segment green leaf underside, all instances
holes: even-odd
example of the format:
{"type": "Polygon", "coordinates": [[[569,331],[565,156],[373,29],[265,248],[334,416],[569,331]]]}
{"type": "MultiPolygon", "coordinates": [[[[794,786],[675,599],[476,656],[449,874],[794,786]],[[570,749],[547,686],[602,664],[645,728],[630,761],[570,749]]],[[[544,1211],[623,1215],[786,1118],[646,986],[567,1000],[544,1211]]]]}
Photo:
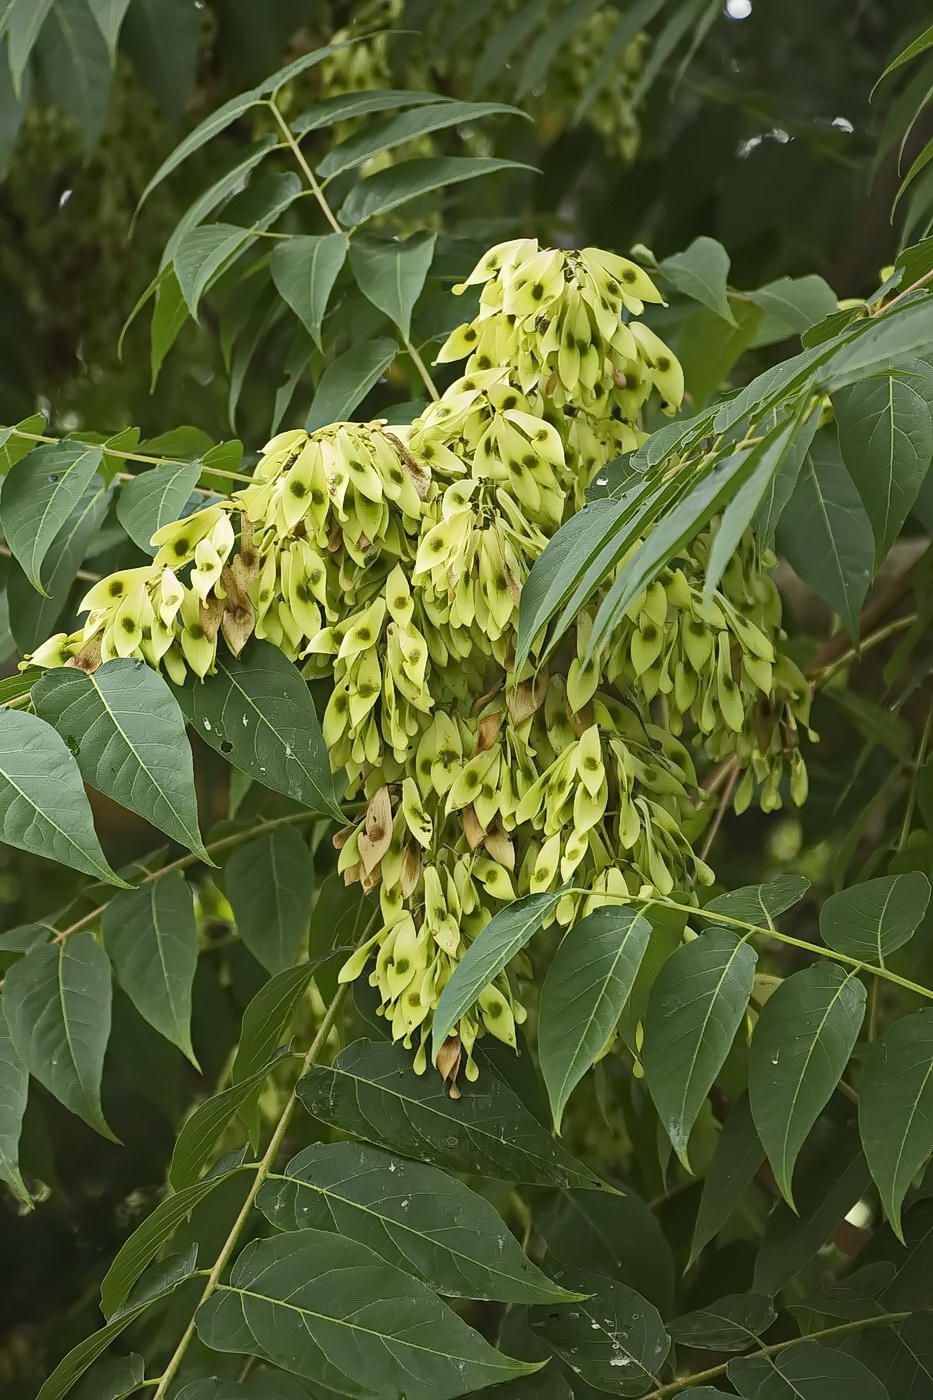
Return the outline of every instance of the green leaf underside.
{"type": "Polygon", "coordinates": [[[118,659],[109,661],[90,675],[78,668],[62,668],[46,671],[33,688],[33,700],[37,713],[57,730],[73,753],[84,780],[115,801],[145,819],[210,863],[200,836],[192,757],[182,714],[165,679],[140,660],[118,659]]]}
{"type": "Polygon", "coordinates": [[[748,1004],[757,960],[754,948],[724,930],[713,928],[675,951],[662,968],[650,996],[645,1027],[643,1058],[647,1082],[663,1123],[682,1162],[687,1166],[687,1144],[695,1119],[723,1063],[748,1004]]]}
{"type": "Polygon", "coordinates": [[[237,1261],[229,1278],[196,1313],[198,1333],[205,1345],[221,1351],[249,1351],[302,1376],[353,1396],[384,1396],[392,1389],[412,1400],[450,1400],[465,1390],[533,1372],[538,1366],[516,1361],[494,1350],[418,1280],[391,1267],[364,1245],[316,1230],[303,1230],[249,1244],[237,1261]]]}
{"type": "Polygon", "coordinates": [[[497,1212],[485,1199],[437,1168],[400,1159],[371,1147],[348,1143],[315,1144],[291,1159],[281,1175],[265,1183],[256,1203],[277,1230],[312,1229],[331,1231],[366,1245],[392,1266],[411,1273],[446,1296],[520,1303],[534,1303],[567,1298],[566,1291],[546,1277],[525,1255],[497,1212]]]}
{"type": "Polygon", "coordinates": [[[299,1083],[299,1096],[310,1114],[320,1121],[409,1158],[497,1179],[544,1185],[600,1190],[608,1187],[557,1143],[510,1091],[487,1071],[478,1084],[464,1083],[460,1100],[449,1100],[436,1076],[417,1076],[411,1067],[411,1055],[400,1046],[359,1040],[340,1053],[330,1068],[314,1067],[299,1083]]]}

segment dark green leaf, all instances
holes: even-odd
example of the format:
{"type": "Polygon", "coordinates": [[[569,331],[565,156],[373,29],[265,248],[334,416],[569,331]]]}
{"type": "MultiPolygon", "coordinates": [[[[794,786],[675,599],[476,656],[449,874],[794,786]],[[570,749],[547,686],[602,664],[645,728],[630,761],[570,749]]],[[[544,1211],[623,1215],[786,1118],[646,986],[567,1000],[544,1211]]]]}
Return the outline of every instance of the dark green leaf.
{"type": "Polygon", "coordinates": [[[173,264],[181,293],[192,316],[196,318],[201,296],[212,280],[238,256],[253,241],[249,229],[224,223],[212,223],[191,228],[178,243],[175,249],[173,264]]]}
{"type": "MultiPolygon", "coordinates": [[[[263,985],[253,998],[244,1012],[237,1049],[231,1072],[231,1083],[238,1084],[249,1079],[272,1058],[287,1030],[295,1007],[305,991],[314,971],[314,964],[304,963],[280,972],[263,985]]],[[[248,1129],[254,1149],[258,1146],[260,1123],[259,1103],[260,1083],[238,1108],[238,1114],[248,1129]]]]}
{"type": "Polygon", "coordinates": [[[130,0],[89,0],[90,8],[112,55],[114,54],[121,26],[130,0]]]}
{"type": "Polygon", "coordinates": [[[933,456],[933,417],[930,410],[933,397],[933,373],[928,365],[918,361],[910,372],[863,381],[837,394],[833,401],[842,455],[847,469],[856,486],[874,531],[876,566],[883,560],[912,508],[933,456]]]}
{"type": "MultiPolygon", "coordinates": [[[[328,180],[341,173],[364,163],[379,154],[434,132],[500,114],[525,116],[521,109],[497,102],[451,101],[422,105],[381,121],[365,123],[361,129],[330,149],[317,168],[318,177],[328,180]]],[[[403,165],[395,165],[394,169],[400,173],[403,165]]]]}
{"type": "Polygon", "coordinates": [[[756,509],[754,520],[754,529],[763,546],[771,547],[782,514],[795,489],[802,465],[819,425],[821,413],[819,408],[811,411],[798,428],[762,496],[756,509]]]}
{"type": "Polygon", "coordinates": [[[333,950],[353,950],[359,943],[370,920],[379,913],[375,901],[365,896],[358,882],[347,887],[341,875],[334,873],[327,876],[322,883],[312,911],[308,938],[309,957],[313,960],[321,959],[333,950]]]}
{"type": "Polygon", "coordinates": [[[783,324],[789,334],[800,334],[836,311],[838,307],[836,295],[824,279],[815,274],[796,278],[783,277],[745,294],[772,318],[783,324]]]}
{"type": "Polygon", "coordinates": [[[68,1108],[106,1137],[116,1141],[103,1116],[100,1100],[100,1085],[111,1015],[111,970],[106,954],[90,933],[79,931],[60,943],[36,945],[5,973],[3,1006],[14,1050],[28,1071],[68,1108]]]}
{"type": "Polygon", "coordinates": [[[928,1312],[916,1312],[895,1327],[879,1327],[866,1330],[859,1338],[855,1355],[883,1384],[892,1400],[933,1400],[933,1323],[928,1312]]]}
{"type": "Polygon", "coordinates": [[[933,348],[933,329],[931,325],[931,309],[933,302],[928,294],[917,293],[917,299],[902,304],[880,316],[852,323],[852,333],[824,364],[819,389],[835,394],[839,389],[868,379],[873,375],[890,373],[891,367],[906,367],[914,358],[927,356],[933,348]]]}
{"type": "Polygon", "coordinates": [[[175,252],[181,241],[189,231],[202,223],[204,219],[231,196],[240,193],[254,169],[276,145],[276,137],[270,134],[251,145],[249,154],[237,162],[209,187],[190,205],[176,225],[164,248],[161,263],[162,270],[173,261],[175,252]]]}
{"type": "Polygon", "coordinates": [[[526,895],[498,911],[474,940],[454,970],[442,993],[434,1014],[432,1051],[435,1062],[444,1042],[462,1016],[473,1006],[478,997],[538,930],[560,901],[562,894],[558,892],[526,895]]]}
{"type": "Polygon", "coordinates": [[[849,1060],[864,1018],[866,995],[864,984],[853,973],[824,962],[799,971],[782,983],[764,1005],[757,1022],[749,1053],[749,1098],[759,1137],[766,1151],[782,1195],[793,1206],[792,1177],[797,1157],[814,1123],[835,1090],[849,1060]]]}
{"type": "Polygon", "coordinates": [[[399,1154],[439,1166],[503,1180],[588,1189],[608,1189],[605,1184],[562,1148],[505,1086],[487,1073],[479,1084],[464,1083],[459,1101],[449,1099],[436,1076],[417,1076],[412,1068],[410,1053],[400,1046],[359,1040],[340,1053],[331,1067],[315,1067],[300,1081],[299,1096],[310,1114],[320,1121],[399,1154]]]}
{"type": "Polygon", "coordinates": [[[19,1141],[28,1095],[28,1073],[14,1047],[7,1023],[3,998],[0,996],[0,1177],[26,1207],[31,1205],[29,1193],[23,1181],[19,1167],[19,1141]]]}
{"type": "Polygon", "coordinates": [[[572,1304],[540,1306],[531,1310],[528,1322],[534,1334],[571,1366],[574,1372],[603,1392],[621,1396],[640,1396],[658,1383],[657,1377],[670,1349],[670,1341],[658,1312],[645,1298],[625,1285],[582,1270],[564,1270],[558,1276],[565,1285],[592,1295],[572,1304]]]}
{"type": "Polygon", "coordinates": [[[831,948],[877,966],[885,966],[885,957],[910,940],[923,918],[930,898],[930,882],[920,871],[866,881],[838,892],[825,901],[820,915],[820,931],[824,941],[831,948]]]}
{"type": "Polygon", "coordinates": [[[143,1357],[136,1353],[131,1354],[105,1362],[88,1373],[74,1395],[74,1400],[126,1400],[127,1396],[135,1395],[142,1385],[145,1374],[145,1363],[143,1357]]]}
{"type": "Polygon", "coordinates": [[[436,93],[417,90],[376,89],[342,93],[326,98],[293,120],[290,129],[296,134],[333,126],[337,123],[376,112],[402,107],[411,107],[448,102],[450,100],[436,93]]]}
{"type": "Polygon", "coordinates": [[[933,25],[930,25],[901,51],[897,55],[885,69],[881,76],[883,78],[921,54],[933,46],[933,25]]]}
{"type": "Polygon", "coordinates": [[[774,919],[801,900],[810,886],[810,881],[801,875],[788,874],[776,877],[761,885],[745,886],[725,893],[709,901],[699,913],[704,920],[717,922],[712,916],[717,913],[759,927],[774,929],[774,919]]]}
{"type": "Polygon", "coordinates": [[[298,235],[277,244],[270,258],[270,272],[278,292],[299,318],[317,345],[321,348],[321,327],[331,291],[345,260],[349,243],[346,235],[338,233],[317,236],[298,235]]]}
{"type": "Polygon", "coordinates": [[[727,1222],[764,1161],[764,1152],[757,1135],[748,1099],[745,1095],[734,1105],[721,1130],[720,1137],[705,1176],[692,1240],[689,1264],[693,1264],[703,1249],[727,1222]]]}
{"type": "Polygon", "coordinates": [[[12,5],[5,5],[4,10],[8,58],[16,93],[20,94],[23,78],[32,50],[52,6],[53,0],[13,0],[12,5]]]}
{"type": "Polygon", "coordinates": [[[395,342],[386,337],[359,344],[346,351],[329,364],[320,378],[305,426],[311,432],[330,423],[348,420],[359,405],[394,360],[398,348],[395,342]]]}
{"type": "Polygon", "coordinates": [[[567,1190],[561,1193],[550,1209],[536,1213],[535,1225],[547,1245],[549,1254],[563,1266],[588,1270],[622,1282],[646,1297],[664,1315],[671,1309],[675,1284],[675,1264],[672,1251],[655,1214],[642,1199],[627,1189],[624,1195],[597,1195],[588,1191],[567,1190]]]}
{"type": "Polygon", "coordinates": [[[903,1199],[913,1179],[933,1151],[933,1012],[920,1011],[894,1022],[870,1048],[860,1088],[859,1121],[865,1153],[886,1212],[895,1232],[902,1238],[900,1215],[903,1199]]]}
{"type": "Polygon", "coordinates": [[[710,1303],[698,1310],[676,1318],[668,1324],[668,1331],[675,1342],[695,1348],[713,1351],[743,1351],[753,1346],[775,1320],[777,1315],[769,1297],[754,1292],[727,1296],[710,1303]]]}
{"type": "Polygon", "coordinates": [[[746,1011],[754,980],[757,957],[752,946],[724,930],[710,929],[677,950],[662,967],[649,998],[642,1055],[648,1087],[679,1158],[688,1169],[687,1149],[690,1133],[702,1105],[728,1053],[736,1031],[746,1011]]]}
{"type": "Polygon", "coordinates": [[[170,463],[141,472],[134,479],[123,486],[117,499],[117,517],[134,543],[151,556],[155,554],[155,548],[150,544],[151,536],[164,525],[180,518],[201,473],[201,463],[196,461],[191,463],[170,463]]]}
{"type": "Polygon", "coordinates": [[[373,1148],[350,1143],[315,1144],[292,1158],[281,1175],[262,1186],[257,1204],[277,1230],[297,1230],[307,1227],[329,1231],[364,1244],[397,1269],[410,1272],[446,1296],[528,1303],[566,1300],[568,1293],[549,1279],[527,1258],[495,1209],[486,1200],[437,1168],[397,1159],[373,1148]]]}
{"type": "Polygon", "coordinates": [[[424,235],[407,238],[404,242],[368,243],[354,240],[350,248],[350,262],[359,288],[371,303],[388,316],[399,329],[404,339],[409,336],[413,309],[421,293],[434,256],[437,235],[424,235]]]}
{"type": "MultiPolygon", "coordinates": [[[[174,125],[181,117],[194,83],[202,31],[202,18],[197,6],[185,0],[133,0],[121,30],[120,45],[130,58],[137,73],[158,104],[164,118],[174,125]]],[[[202,130],[209,126],[211,135],[222,130],[252,103],[241,104],[240,99],[236,98],[224,106],[235,108],[232,116],[223,115],[225,108],[219,108],[175,149],[151,181],[139,203],[165,175],[208,139],[202,130]]]]}
{"type": "Polygon", "coordinates": [[[126,888],[126,884],[107,864],[93,828],[91,810],[75,759],[56,731],[35,715],[5,709],[0,716],[0,838],[6,843],[70,866],[96,878],[126,888]]]}
{"type": "Polygon", "coordinates": [[[372,218],[386,213],[412,200],[434,191],[445,190],[452,185],[507,169],[533,169],[527,164],[506,159],[479,156],[475,157],[431,157],[414,159],[378,172],[360,181],[349,193],[338,211],[339,222],[347,228],[357,227],[372,218]]]}
{"type": "Polygon", "coordinates": [[[889,1223],[875,1231],[859,1258],[866,1266],[888,1263],[894,1266],[894,1275],[878,1296],[886,1311],[907,1310],[926,1305],[930,1295],[929,1281],[933,1267],[933,1198],[926,1197],[918,1200],[908,1207],[903,1220],[903,1235],[906,1246],[895,1235],[889,1223]]]}
{"type": "Polygon", "coordinates": [[[54,539],[79,502],[101,463],[103,452],[101,446],[68,441],[38,447],[15,463],[5,479],[0,504],[0,519],[7,544],[36,590],[44,593],[41,580],[41,566],[54,539]]]}
{"type": "Polygon", "coordinates": [[[567,1380],[562,1376],[555,1365],[550,1365],[531,1376],[523,1377],[519,1380],[472,1392],[463,1400],[575,1400],[567,1380]]]}
{"type": "Polygon", "coordinates": [[[753,1288],[772,1296],[812,1258],[870,1185],[870,1174],[854,1128],[834,1135],[798,1172],[794,1190],[798,1214],[782,1201],[775,1207],[768,1221],[756,1263],[753,1288]]]}
{"type": "Polygon", "coordinates": [[[729,1363],[728,1377],[745,1400],[889,1400],[887,1391],[874,1375],[851,1355],[834,1348],[820,1346],[815,1341],[805,1340],[769,1358],[759,1357],[739,1358],[729,1363]]]}
{"type": "Polygon", "coordinates": [[[252,953],[267,971],[274,974],[292,966],[307,935],[314,887],[314,865],[307,844],[292,827],[283,825],[261,835],[252,841],[236,848],[225,866],[226,893],[232,906],[239,933],[252,953]]]}
{"type": "Polygon", "coordinates": [[[32,689],[33,702],[38,715],[54,727],[73,753],[84,781],[143,818],[211,864],[199,833],[192,758],[183,717],[166,681],[142,661],[127,658],[109,661],[90,675],[78,668],[57,668],[46,671],[32,689]]]}
{"type": "Polygon", "coordinates": [[[343,820],[317,714],[308,688],[294,665],[271,643],[253,640],[238,659],[218,652],[217,673],[193,685],[173,688],[177,699],[202,739],[226,757],[227,761],[261,784],[290,797],[314,811],[343,820]]]}
{"type": "Polygon", "coordinates": [[[102,917],[103,938],[119,984],[145,1019],[195,1063],[190,1034],[193,983],[198,958],[198,932],[195,918],[193,892],[180,871],[174,871],[120,894],[109,902],[102,917]]]}
{"type": "Polygon", "coordinates": [[[734,327],[736,321],[727,298],[727,282],[730,265],[729,255],[720,243],[706,236],[699,236],[683,252],[664,259],[660,264],[661,273],[683,294],[701,303],[734,327]]]}
{"type": "Polygon", "coordinates": [[[609,1042],[634,983],[651,934],[651,926],[644,916],[630,908],[605,906],[579,921],[564,937],[550,965],[541,994],[538,1041],[541,1070],[548,1091],[556,1132],[571,1092],[609,1042]]]}
{"type": "Polygon", "coordinates": [[[134,1285],[147,1266],[170,1238],[180,1223],[187,1219],[194,1207],[221,1183],[229,1179],[230,1173],[216,1173],[163,1198],[147,1218],[138,1226],[124,1243],[113,1260],[101,1284],[101,1307],[105,1317],[109,1319],[122,1308],[134,1285]]]}
{"type": "Polygon", "coordinates": [[[43,25],[36,51],[45,86],[55,104],[72,119],[83,137],[86,148],[93,147],[99,138],[108,107],[112,75],[111,54],[100,28],[85,0],[55,0],[47,22],[43,25]]]}
{"type": "Polygon", "coordinates": [[[271,1068],[269,1063],[250,1076],[202,1102],[186,1120],[177,1137],[168,1173],[169,1183],[176,1192],[195,1184],[224,1130],[253,1092],[264,1080],[271,1068]]]}
{"type": "Polygon", "coordinates": [[[463,1393],[465,1387],[482,1386],[538,1369],[497,1352],[439,1300],[426,1285],[388,1265],[362,1244],[315,1230],[304,1230],[249,1244],[235,1264],[230,1277],[197,1312],[197,1328],[202,1341],[214,1350],[240,1352],[247,1337],[250,1351],[297,1374],[352,1395],[382,1393],[404,1394],[407,1400],[445,1400],[463,1393]]]}
{"type": "Polygon", "coordinates": [[[796,486],[783,512],[778,530],[778,545],[802,580],[815,590],[841,618],[850,636],[857,637],[859,612],[871,579],[874,545],[871,527],[854,485],[843,464],[837,441],[832,434],[819,434],[803,461],[796,486]]]}

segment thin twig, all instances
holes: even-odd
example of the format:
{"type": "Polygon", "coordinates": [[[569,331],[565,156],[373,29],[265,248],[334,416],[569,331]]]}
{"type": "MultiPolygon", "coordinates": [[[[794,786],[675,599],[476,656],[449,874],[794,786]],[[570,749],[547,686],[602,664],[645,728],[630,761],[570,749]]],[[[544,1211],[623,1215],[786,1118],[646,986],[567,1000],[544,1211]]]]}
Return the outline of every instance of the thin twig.
{"type": "Polygon", "coordinates": [[[733,792],[739,776],[739,765],[737,761],[727,775],[718,805],[711,821],[699,854],[701,860],[705,861],[715,840],[731,800],[733,792]]]}
{"type": "MultiPolygon", "coordinates": [[[[90,443],[76,436],[66,439],[30,433],[15,427],[9,429],[10,434],[26,440],[48,445],[56,445],[63,441],[69,441],[85,447],[100,447],[105,454],[124,460],[139,462],[150,465],[169,465],[188,466],[192,464],[189,460],[141,454],[108,447],[106,443],[90,443]]],[[[252,484],[252,477],[202,464],[202,469],[208,473],[226,479],[252,484]]],[[[211,495],[216,494],[208,488],[192,488],[200,494],[211,495]]],[[[135,479],[134,474],[120,473],[119,479],[128,481],[135,479]]]]}

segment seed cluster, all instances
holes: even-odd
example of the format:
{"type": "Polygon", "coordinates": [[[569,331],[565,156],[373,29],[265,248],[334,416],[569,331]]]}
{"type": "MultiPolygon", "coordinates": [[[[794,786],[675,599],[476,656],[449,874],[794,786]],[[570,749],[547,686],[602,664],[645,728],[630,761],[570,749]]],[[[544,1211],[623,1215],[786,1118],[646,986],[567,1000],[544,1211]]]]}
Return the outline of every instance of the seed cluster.
{"type": "MultiPolygon", "coordinates": [[[[267,444],[251,484],[225,501],[159,530],[153,562],[96,583],[83,602],[89,618],[81,633],[53,638],[31,657],[34,664],[94,666],[114,656],[140,656],[178,682],[211,672],[220,640],[236,655],[251,635],[267,638],[312,676],[333,681],[322,727],[334,770],[345,772],[347,798],[363,795],[363,811],[335,839],[343,878],[378,894],[382,926],[341,970],[343,981],[368,973],[395,1037],[416,1048],[415,1065],[423,1070],[433,1009],[456,964],[492,916],[521,894],[567,888],[551,917],[561,927],[620,894],[665,894],[713,879],[683,834],[698,789],[690,743],[715,761],[735,754],[745,770],[736,800],[747,806],[757,783],[764,808],[779,806],[785,766],[794,800],[805,797],[806,773],[796,745],[797,724],[807,720],[808,686],[790,659],[776,652],[781,606],[768,570],[776,562],[745,537],[711,599],[703,597],[709,533],[685,548],[635,601],[596,658],[587,659],[596,596],[547,663],[514,664],[521,587],[552,535],[584,502],[586,486],[609,460],[644,440],[638,413],[653,393],[673,413],[684,393],[680,368],[669,348],[636,318],[660,295],[644,271],[627,260],[595,249],[553,251],[522,238],[491,249],[459,290],[481,286],[478,313],[450,336],[438,360],[468,358],[463,375],[411,425],[337,423],[312,433],[285,431],[267,444]]],[[[512,1045],[525,1012],[504,971],[459,1022],[453,1058],[474,1078],[473,1043],[486,1032],[512,1045]]]]}

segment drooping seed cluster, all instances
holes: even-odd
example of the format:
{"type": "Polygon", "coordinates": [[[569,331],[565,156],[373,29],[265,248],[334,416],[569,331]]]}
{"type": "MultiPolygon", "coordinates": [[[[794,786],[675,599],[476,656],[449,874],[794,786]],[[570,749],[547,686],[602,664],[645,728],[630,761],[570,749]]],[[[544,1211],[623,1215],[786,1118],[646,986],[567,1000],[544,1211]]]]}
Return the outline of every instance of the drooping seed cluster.
{"type": "MultiPolygon", "coordinates": [[[[267,444],[251,486],[158,532],[153,564],[104,579],[83,600],[89,618],[81,633],[53,638],[32,657],[33,664],[94,666],[114,656],[141,656],[177,681],[211,672],[220,640],[236,655],[252,634],[273,642],[309,676],[333,680],[322,727],[334,770],[345,772],[347,796],[366,799],[361,815],[335,838],[343,878],[379,895],[380,928],[340,973],[346,981],[368,972],[395,1037],[413,1046],[421,1069],[433,1010],[454,966],[492,916],[521,894],[566,888],[552,917],[562,927],[617,895],[686,890],[713,877],[682,833],[694,809],[697,779],[687,739],[714,760],[736,754],[745,769],[738,800],[746,805],[759,782],[763,807],[779,806],[781,776],[789,763],[792,795],[802,801],[807,777],[796,744],[796,725],[807,720],[808,688],[793,662],[776,652],[781,606],[768,572],[775,560],[744,539],[711,600],[703,601],[708,533],[681,552],[631,606],[601,652],[587,660],[595,598],[547,665],[514,666],[519,597],[531,568],[561,524],[582,505],[587,484],[608,460],[645,439],[637,414],[653,392],[674,412],[682,395],[681,370],[670,350],[635,318],[659,294],[640,267],[605,252],[544,250],[525,238],[492,249],[463,286],[481,285],[479,312],[450,336],[438,359],[469,356],[465,373],[409,427],[339,422],[312,433],[286,431],[267,444]]],[[[467,1077],[474,1076],[473,1043],[486,1031],[511,1044],[525,1012],[503,972],[457,1026],[453,1073],[462,1049],[467,1077]]]]}

